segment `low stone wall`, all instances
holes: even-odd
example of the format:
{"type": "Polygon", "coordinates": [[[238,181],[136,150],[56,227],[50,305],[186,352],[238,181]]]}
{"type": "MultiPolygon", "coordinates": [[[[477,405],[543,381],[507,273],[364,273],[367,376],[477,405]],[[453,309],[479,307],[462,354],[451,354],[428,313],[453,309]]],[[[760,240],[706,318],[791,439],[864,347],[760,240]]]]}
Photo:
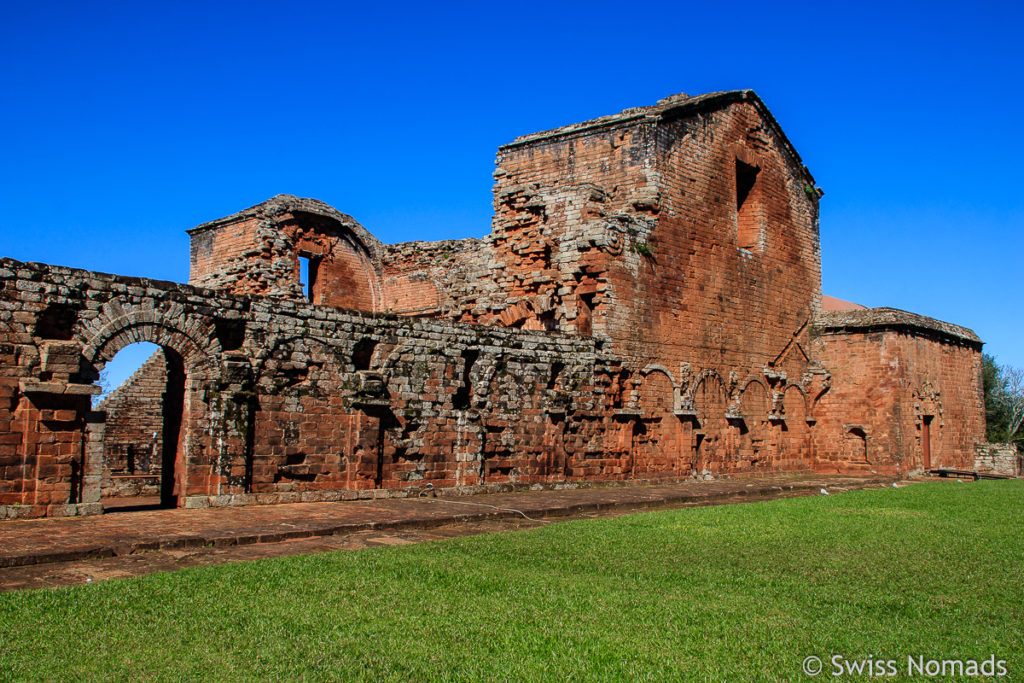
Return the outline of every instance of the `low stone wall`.
{"type": "Polygon", "coordinates": [[[101,490],[101,498],[117,498],[155,496],[160,494],[160,474],[137,474],[133,475],[121,474],[119,475],[111,475],[105,478],[101,490]]]}
{"type": "Polygon", "coordinates": [[[974,466],[975,472],[997,474],[1018,477],[1022,476],[1022,459],[1015,444],[1011,443],[979,443],[976,448],[974,466]]]}

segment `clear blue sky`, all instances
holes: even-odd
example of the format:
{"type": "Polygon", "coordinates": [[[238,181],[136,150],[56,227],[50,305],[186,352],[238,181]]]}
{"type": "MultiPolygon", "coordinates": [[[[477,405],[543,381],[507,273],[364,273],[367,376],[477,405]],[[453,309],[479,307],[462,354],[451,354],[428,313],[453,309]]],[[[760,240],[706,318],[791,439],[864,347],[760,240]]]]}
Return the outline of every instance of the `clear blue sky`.
{"type": "Polygon", "coordinates": [[[466,4],[187,2],[78,3],[8,2],[0,13],[0,204],[0,256],[185,282],[188,272],[187,228],[234,212],[282,192],[321,199],[354,217],[385,242],[482,236],[489,230],[493,158],[496,148],[516,136],[652,103],[671,93],[754,88],[770,107],[824,190],[821,221],[824,292],[871,306],[894,306],[972,327],[1001,362],[1024,367],[1021,255],[1024,251],[1024,95],[1022,90],[1024,14],[1020,3],[608,3],[466,4]]]}

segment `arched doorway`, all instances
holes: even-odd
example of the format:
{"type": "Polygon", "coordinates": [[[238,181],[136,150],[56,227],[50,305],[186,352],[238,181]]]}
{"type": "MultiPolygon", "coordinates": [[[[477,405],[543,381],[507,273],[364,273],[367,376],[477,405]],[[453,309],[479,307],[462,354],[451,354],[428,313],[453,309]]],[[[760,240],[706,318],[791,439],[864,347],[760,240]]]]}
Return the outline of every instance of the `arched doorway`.
{"type": "MultiPolygon", "coordinates": [[[[117,298],[105,304],[98,314],[98,320],[105,323],[86,327],[81,339],[84,360],[93,379],[98,379],[119,352],[139,342],[149,342],[153,365],[162,366],[162,374],[151,366],[149,402],[160,406],[150,411],[149,448],[151,463],[159,472],[156,483],[148,490],[144,507],[176,507],[184,504],[186,495],[203,496],[222,490],[223,479],[215,479],[203,466],[215,466],[223,455],[223,440],[213,441],[211,435],[217,426],[211,419],[210,400],[204,392],[219,376],[218,364],[221,348],[213,320],[189,315],[181,304],[172,303],[161,309],[117,298]]],[[[86,424],[84,502],[101,503],[105,497],[102,490],[105,459],[106,413],[96,409],[86,424]]],[[[125,462],[117,466],[127,467],[128,453],[124,450],[125,462]]]]}
{"type": "Polygon", "coordinates": [[[176,474],[181,453],[185,394],[185,369],[183,357],[173,349],[148,342],[137,342],[119,350],[101,372],[99,383],[105,393],[97,397],[95,411],[102,416],[104,426],[102,434],[102,472],[100,484],[100,500],[105,512],[177,507],[179,494],[176,474]]]}

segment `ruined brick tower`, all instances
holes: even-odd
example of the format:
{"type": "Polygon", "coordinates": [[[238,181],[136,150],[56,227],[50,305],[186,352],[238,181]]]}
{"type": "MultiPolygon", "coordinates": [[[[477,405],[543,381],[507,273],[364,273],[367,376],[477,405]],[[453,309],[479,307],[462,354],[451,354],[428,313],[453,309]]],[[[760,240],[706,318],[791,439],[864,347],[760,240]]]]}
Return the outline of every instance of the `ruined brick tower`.
{"type": "Polygon", "coordinates": [[[822,296],[818,224],[819,189],[774,119],[753,91],[670,97],[654,105],[518,139],[498,150],[492,233],[481,239],[383,245],[351,217],[315,200],[281,195],[237,214],[193,228],[189,286],[6,261],[0,267],[0,504],[8,515],[99,512],[100,483],[112,467],[104,433],[124,433],[118,419],[88,405],[96,373],[118,350],[135,341],[152,341],[165,349],[160,478],[164,505],[198,506],[337,499],[421,491],[425,485],[462,492],[509,486],[604,480],[644,480],[783,471],[907,474],[939,465],[967,467],[984,432],[980,377],[980,340],[967,329],[893,309],[867,309],[822,296]]]}

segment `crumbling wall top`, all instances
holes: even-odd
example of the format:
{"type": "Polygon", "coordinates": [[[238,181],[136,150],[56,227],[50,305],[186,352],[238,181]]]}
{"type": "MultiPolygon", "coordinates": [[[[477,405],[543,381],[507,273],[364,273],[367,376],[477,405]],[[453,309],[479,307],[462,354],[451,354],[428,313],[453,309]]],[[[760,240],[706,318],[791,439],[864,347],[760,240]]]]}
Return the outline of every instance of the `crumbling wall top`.
{"type": "Polygon", "coordinates": [[[765,104],[752,89],[722,91],[693,96],[680,93],[663,98],[651,106],[628,108],[618,113],[515,138],[512,142],[499,147],[499,153],[520,147],[644,120],[653,122],[668,121],[681,117],[721,108],[737,102],[747,102],[753,105],[764,119],[773,129],[787,153],[806,176],[805,180],[813,186],[815,181],[796,150],[765,104]]]}
{"type": "Polygon", "coordinates": [[[285,214],[305,213],[332,219],[353,232],[370,253],[374,260],[379,262],[383,254],[383,243],[374,236],[352,217],[319,200],[308,198],[302,198],[287,194],[278,194],[270,199],[238,212],[222,218],[207,222],[185,231],[192,237],[199,233],[250,218],[271,218],[285,214]]]}
{"type": "Polygon", "coordinates": [[[882,329],[908,329],[935,333],[959,342],[980,348],[983,342],[973,331],[967,328],[902,310],[885,307],[851,310],[821,311],[815,316],[814,325],[819,331],[826,332],[854,331],[861,332],[882,329]]]}

